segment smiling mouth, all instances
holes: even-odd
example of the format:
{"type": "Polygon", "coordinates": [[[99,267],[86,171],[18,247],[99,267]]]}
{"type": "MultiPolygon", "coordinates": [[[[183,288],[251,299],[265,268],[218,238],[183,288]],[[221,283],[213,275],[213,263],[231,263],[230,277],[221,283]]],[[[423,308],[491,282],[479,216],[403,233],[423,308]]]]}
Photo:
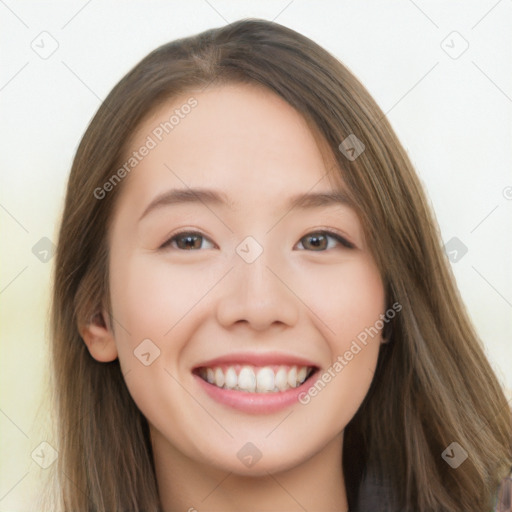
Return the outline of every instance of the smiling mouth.
{"type": "Polygon", "coordinates": [[[196,368],[193,372],[205,381],[212,385],[222,389],[255,393],[277,393],[282,392],[299,387],[315,372],[317,368],[312,366],[284,365],[269,365],[260,367],[249,365],[221,365],[223,366],[203,367],[196,368]]]}

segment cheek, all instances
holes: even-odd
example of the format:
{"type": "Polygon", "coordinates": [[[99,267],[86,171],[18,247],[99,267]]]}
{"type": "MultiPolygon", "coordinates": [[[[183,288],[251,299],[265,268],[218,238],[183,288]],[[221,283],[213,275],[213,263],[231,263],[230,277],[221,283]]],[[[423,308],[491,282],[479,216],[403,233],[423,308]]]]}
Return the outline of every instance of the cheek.
{"type": "Polygon", "coordinates": [[[322,369],[319,379],[301,400],[307,410],[316,414],[320,411],[324,421],[315,427],[322,430],[326,437],[334,436],[353,418],[368,392],[371,384],[377,363],[380,346],[380,331],[375,329],[375,325],[385,311],[385,295],[379,271],[370,260],[358,260],[340,268],[338,272],[318,272],[315,276],[315,286],[311,286],[309,295],[312,301],[308,304],[321,320],[317,322],[318,327],[324,334],[330,357],[330,364],[322,369]]]}
{"type": "Polygon", "coordinates": [[[373,326],[385,309],[385,294],[379,271],[369,258],[359,258],[341,266],[336,270],[329,268],[320,269],[314,273],[314,280],[309,280],[305,285],[308,291],[303,295],[310,298],[307,302],[308,306],[315,312],[324,325],[323,330],[327,339],[340,350],[366,328],[373,326]]]}
{"type": "Polygon", "coordinates": [[[151,338],[162,339],[200,300],[211,286],[207,277],[203,273],[190,271],[182,266],[173,266],[161,261],[156,261],[143,255],[134,255],[126,259],[111,271],[111,290],[114,313],[118,315],[120,321],[132,335],[135,341],[139,338],[151,338]]]}
{"type": "Polygon", "coordinates": [[[184,318],[204,294],[203,286],[191,286],[191,278],[194,272],[184,272],[177,267],[174,269],[143,254],[133,254],[121,259],[112,250],[112,261],[117,261],[116,265],[111,265],[110,284],[113,314],[117,322],[115,338],[121,367],[130,394],[143,414],[149,419],[158,418],[164,403],[168,416],[179,417],[181,404],[180,400],[169,400],[169,396],[179,397],[182,393],[182,389],[174,377],[178,376],[177,365],[190,334],[190,329],[184,318]]]}
{"type": "Polygon", "coordinates": [[[324,324],[322,330],[329,346],[331,364],[322,370],[320,381],[310,395],[305,397],[303,403],[322,411],[326,418],[325,427],[335,433],[339,425],[347,424],[357,411],[368,391],[372,381],[380,348],[380,330],[375,329],[376,324],[385,310],[385,294],[380,274],[374,263],[369,258],[351,261],[350,265],[341,266],[338,272],[316,273],[315,287],[311,286],[311,309],[316,312],[324,324]]]}

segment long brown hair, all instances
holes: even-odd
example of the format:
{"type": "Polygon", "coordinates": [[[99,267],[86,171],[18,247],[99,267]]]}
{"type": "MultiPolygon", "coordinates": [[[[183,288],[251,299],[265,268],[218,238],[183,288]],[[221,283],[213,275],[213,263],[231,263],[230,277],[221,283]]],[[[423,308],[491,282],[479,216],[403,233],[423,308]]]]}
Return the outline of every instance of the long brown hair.
{"type": "Polygon", "coordinates": [[[440,233],[414,169],[385,116],[359,81],[335,58],[311,40],[290,29],[270,21],[249,19],[168,43],[150,53],[117,84],[99,108],[82,139],[71,169],[56,256],[52,317],[52,368],[59,445],[58,472],[60,505],[67,511],[156,511],[160,509],[147,422],[127,391],[118,361],[103,364],[92,358],[78,330],[104,307],[109,311],[109,249],[106,236],[122,183],[118,184],[99,201],[93,192],[107,182],[123,162],[123,154],[139,124],[163,102],[194,88],[231,82],[256,83],[276,93],[301,113],[327,146],[356,208],[385,284],[388,303],[399,302],[404,309],[393,320],[390,342],[382,346],[372,386],[355,416],[346,427],[342,461],[350,510],[362,510],[370,492],[381,492],[379,510],[385,510],[386,499],[392,510],[461,512],[471,510],[491,510],[498,485],[512,466],[512,415],[506,399],[467,314],[442,247],[440,233]],[[455,470],[440,455],[454,441],[468,453],[468,458],[455,470]],[[337,148],[351,133],[364,143],[364,151],[356,158],[348,158],[337,148]]]}

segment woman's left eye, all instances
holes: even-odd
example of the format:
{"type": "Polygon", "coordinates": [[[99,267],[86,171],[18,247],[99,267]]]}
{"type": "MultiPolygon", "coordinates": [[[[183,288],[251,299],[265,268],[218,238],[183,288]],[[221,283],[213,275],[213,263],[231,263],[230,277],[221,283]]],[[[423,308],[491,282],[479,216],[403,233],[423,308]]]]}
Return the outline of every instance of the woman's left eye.
{"type": "Polygon", "coordinates": [[[301,238],[300,242],[302,246],[307,245],[314,251],[319,252],[336,247],[337,244],[341,244],[343,246],[347,248],[354,248],[355,246],[350,242],[341,236],[336,233],[328,231],[319,231],[317,232],[313,232],[301,238]],[[334,240],[335,242],[329,243],[328,239],[334,240]],[[305,245],[303,241],[308,241],[305,245]]]}

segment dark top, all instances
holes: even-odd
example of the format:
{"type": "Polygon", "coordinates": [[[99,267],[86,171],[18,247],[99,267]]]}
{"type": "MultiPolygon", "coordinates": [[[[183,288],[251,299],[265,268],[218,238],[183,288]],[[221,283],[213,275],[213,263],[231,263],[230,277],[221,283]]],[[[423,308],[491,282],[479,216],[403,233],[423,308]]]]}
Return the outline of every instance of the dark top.
{"type": "MultiPolygon", "coordinates": [[[[382,482],[380,482],[371,476],[367,476],[361,486],[359,494],[358,505],[356,509],[349,512],[410,512],[412,511],[399,510],[397,506],[393,503],[393,497],[389,486],[382,482]]],[[[512,467],[511,472],[507,477],[503,479],[495,494],[493,508],[490,512],[512,512],[512,467]]]]}

